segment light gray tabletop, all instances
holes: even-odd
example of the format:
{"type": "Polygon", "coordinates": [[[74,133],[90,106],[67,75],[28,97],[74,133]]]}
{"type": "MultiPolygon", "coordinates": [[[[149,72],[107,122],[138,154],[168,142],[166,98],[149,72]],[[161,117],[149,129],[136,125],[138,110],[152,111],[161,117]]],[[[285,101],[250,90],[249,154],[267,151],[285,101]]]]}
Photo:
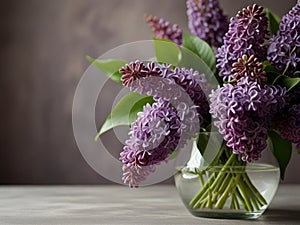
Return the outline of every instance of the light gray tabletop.
{"type": "Polygon", "coordinates": [[[156,224],[175,224],[186,225],[190,224],[225,225],[229,225],[236,224],[240,225],[261,224],[295,225],[300,224],[300,185],[281,185],[269,209],[262,217],[257,220],[228,220],[197,218],[191,215],[184,207],[178,195],[174,186],[153,186],[135,189],[117,185],[115,186],[0,186],[0,224],[111,224],[118,225],[125,224],[129,225],[140,224],[145,224],[149,225],[156,224]]]}

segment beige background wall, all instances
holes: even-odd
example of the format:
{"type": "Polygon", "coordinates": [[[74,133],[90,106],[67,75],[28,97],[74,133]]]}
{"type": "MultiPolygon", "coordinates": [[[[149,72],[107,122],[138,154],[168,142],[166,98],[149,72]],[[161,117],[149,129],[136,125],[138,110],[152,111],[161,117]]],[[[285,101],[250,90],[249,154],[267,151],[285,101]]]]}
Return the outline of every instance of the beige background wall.
{"type": "MultiPolygon", "coordinates": [[[[40,184],[49,183],[108,183],[105,179],[98,175],[86,164],[76,146],[72,132],[71,115],[72,100],[77,83],[88,64],[84,58],[85,54],[97,57],[112,48],[124,43],[151,38],[151,32],[143,20],[143,14],[147,12],[163,17],[178,24],[187,32],[187,21],[185,13],[185,1],[175,0],[64,0],[28,0],[24,1],[10,0],[0,0],[0,7],[0,111],[0,183],[5,184],[28,183],[40,184]]],[[[261,0],[256,2],[264,6],[271,8],[281,16],[285,13],[297,2],[292,0],[278,1],[261,0]]],[[[255,1],[226,0],[220,1],[227,14],[232,15],[243,6],[253,3],[255,1]]],[[[287,171],[286,182],[300,182],[297,172],[299,170],[300,156],[295,155],[287,171]]],[[[117,155],[121,149],[119,144],[111,139],[111,144],[115,150],[113,154],[117,155]]],[[[103,121],[105,114],[99,115],[99,121],[103,121]]],[[[109,111],[103,107],[104,113],[109,111]]]]}

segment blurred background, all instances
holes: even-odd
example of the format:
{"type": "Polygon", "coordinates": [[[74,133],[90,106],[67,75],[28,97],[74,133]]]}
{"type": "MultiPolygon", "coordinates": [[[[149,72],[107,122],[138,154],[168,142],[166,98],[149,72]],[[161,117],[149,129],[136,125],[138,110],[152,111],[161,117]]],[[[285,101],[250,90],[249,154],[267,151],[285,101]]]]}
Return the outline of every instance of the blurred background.
{"type": "MultiPolygon", "coordinates": [[[[188,31],[187,26],[186,9],[184,0],[75,0],[28,0],[24,1],[12,0],[0,0],[0,99],[1,103],[0,118],[0,184],[98,184],[111,183],[94,172],[83,159],[76,145],[72,129],[72,101],[76,87],[83,73],[90,64],[84,59],[86,54],[96,57],[121,44],[139,40],[151,39],[152,33],[143,20],[144,13],[150,13],[166,19],[173,23],[177,23],[184,31],[188,31]]],[[[281,17],[295,4],[296,0],[275,1],[263,0],[248,1],[232,0],[220,0],[226,14],[232,16],[244,6],[255,3],[271,9],[281,17]]],[[[294,154],[286,175],[285,183],[300,183],[299,171],[300,155],[294,154]]],[[[118,155],[122,147],[112,138],[108,135],[108,139],[114,147],[114,155],[118,155]]],[[[109,107],[103,106],[103,113],[98,113],[99,121],[103,121],[109,111],[109,107]]],[[[109,105],[111,99],[106,99],[109,105]]]]}

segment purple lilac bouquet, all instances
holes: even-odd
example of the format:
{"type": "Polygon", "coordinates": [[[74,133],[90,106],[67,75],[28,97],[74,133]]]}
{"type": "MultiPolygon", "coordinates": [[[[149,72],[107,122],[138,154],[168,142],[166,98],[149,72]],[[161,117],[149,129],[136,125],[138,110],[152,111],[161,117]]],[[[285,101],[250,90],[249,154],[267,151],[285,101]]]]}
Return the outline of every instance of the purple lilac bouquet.
{"type": "MultiPolygon", "coordinates": [[[[215,126],[224,139],[218,154],[206,169],[216,165],[225,169],[231,166],[240,166],[242,172],[246,165],[260,159],[270,140],[270,147],[279,165],[282,179],[291,154],[293,144],[300,149],[300,37],[300,3],[296,4],[281,20],[269,10],[255,4],[244,8],[229,20],[222,10],[217,0],[186,0],[189,30],[191,34],[185,33],[176,25],[151,15],[144,17],[152,29],[157,43],[162,42],[181,54],[176,63],[163,50],[156,49],[156,61],[145,62],[138,60],[131,62],[110,61],[116,65],[115,70],[108,73],[112,79],[126,86],[143,100],[136,115],[130,115],[131,121],[129,136],[119,158],[123,164],[123,182],[132,187],[136,187],[147,179],[148,175],[155,172],[155,167],[164,162],[178,149],[182,149],[190,138],[196,140],[201,154],[210,150],[205,148],[207,141],[204,136],[215,126]],[[218,81],[218,85],[211,84],[207,73],[193,68],[185,58],[184,49],[190,51],[204,63],[218,81]],[[275,146],[279,143],[286,149],[279,149],[275,146]]],[[[239,209],[241,203],[246,211],[258,210],[266,205],[266,201],[251,182],[246,172],[238,178],[233,175],[228,177],[219,172],[212,172],[206,183],[190,203],[192,208],[222,208],[227,200],[231,198],[233,209],[239,209]],[[255,193],[246,197],[247,192],[255,193]]],[[[107,62],[92,60],[103,72],[107,62]]],[[[198,170],[193,172],[202,177],[205,172],[198,170]]],[[[108,130],[102,127],[97,137],[108,130]]]]}

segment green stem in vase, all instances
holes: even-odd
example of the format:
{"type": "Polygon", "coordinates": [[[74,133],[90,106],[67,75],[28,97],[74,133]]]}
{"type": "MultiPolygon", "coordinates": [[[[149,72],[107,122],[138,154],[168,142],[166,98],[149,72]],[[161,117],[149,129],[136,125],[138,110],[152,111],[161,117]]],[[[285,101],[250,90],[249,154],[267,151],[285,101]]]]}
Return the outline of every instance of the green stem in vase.
{"type": "Polygon", "coordinates": [[[266,205],[267,203],[267,202],[256,188],[252,183],[249,178],[250,177],[245,174],[243,177],[245,182],[246,182],[247,185],[250,189],[252,193],[254,193],[261,206],[266,205]]]}
{"type": "Polygon", "coordinates": [[[268,203],[253,184],[250,179],[246,171],[246,163],[240,160],[238,156],[232,153],[224,144],[219,153],[210,166],[203,170],[198,172],[202,188],[189,203],[191,207],[195,209],[199,208],[218,209],[223,209],[228,201],[230,210],[245,210],[252,213],[254,209],[259,210],[268,203]]]}
{"type": "Polygon", "coordinates": [[[237,186],[239,189],[243,199],[244,199],[246,206],[246,210],[250,212],[253,212],[254,209],[253,208],[251,201],[250,201],[248,191],[247,193],[245,186],[244,188],[244,184],[242,181],[238,183],[237,186]]]}
{"type": "Polygon", "coordinates": [[[240,209],[240,206],[236,195],[236,191],[234,191],[232,197],[233,206],[235,207],[231,208],[231,209],[235,208],[233,209],[238,210],[240,209]]]}
{"type": "MultiPolygon", "coordinates": [[[[235,159],[236,157],[236,155],[232,154],[226,163],[222,168],[220,172],[213,172],[218,175],[217,176],[215,179],[215,176],[212,174],[206,183],[198,194],[191,200],[190,205],[194,207],[192,208],[198,208],[202,202],[200,201],[206,198],[206,196],[205,195],[211,185],[212,188],[211,189],[215,190],[215,186],[219,181],[222,182],[226,176],[226,170],[235,159]]],[[[219,189],[218,189],[217,193],[221,193],[219,189]]],[[[202,173],[204,172],[199,172],[202,173]]]]}
{"type": "Polygon", "coordinates": [[[227,187],[226,188],[225,192],[222,194],[220,198],[216,204],[216,208],[221,209],[223,208],[229,196],[232,192],[235,187],[237,182],[235,181],[238,180],[239,180],[240,175],[239,175],[235,178],[231,177],[230,181],[227,187]]]}

